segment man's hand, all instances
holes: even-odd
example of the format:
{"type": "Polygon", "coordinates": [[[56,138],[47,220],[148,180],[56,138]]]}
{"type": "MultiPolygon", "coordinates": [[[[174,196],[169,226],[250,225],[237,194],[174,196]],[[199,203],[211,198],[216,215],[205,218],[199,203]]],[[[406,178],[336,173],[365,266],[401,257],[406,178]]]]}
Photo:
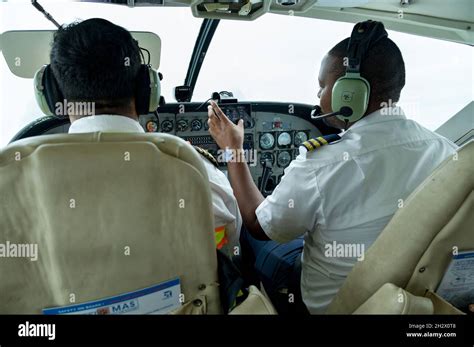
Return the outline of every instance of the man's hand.
{"type": "Polygon", "coordinates": [[[208,119],[209,131],[211,135],[221,149],[229,148],[230,149],[239,150],[243,148],[244,130],[242,118],[239,120],[238,125],[233,124],[214,101],[211,101],[208,107],[208,119]]]}

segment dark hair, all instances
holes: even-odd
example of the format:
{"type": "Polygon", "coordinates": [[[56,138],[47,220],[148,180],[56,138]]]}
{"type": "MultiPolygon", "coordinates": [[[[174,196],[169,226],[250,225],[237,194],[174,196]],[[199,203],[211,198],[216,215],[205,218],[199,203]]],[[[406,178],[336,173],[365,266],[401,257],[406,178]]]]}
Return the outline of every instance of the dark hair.
{"type": "MultiPolygon", "coordinates": [[[[371,98],[378,102],[385,102],[390,99],[395,102],[399,100],[401,91],[405,84],[405,67],[402,55],[398,47],[393,41],[386,37],[380,40],[370,48],[362,59],[360,70],[361,76],[368,80],[371,86],[371,98]]],[[[334,57],[343,58],[347,56],[347,50],[350,38],[346,38],[340,42],[330,50],[328,54],[334,57]]],[[[338,74],[342,75],[346,71],[342,63],[336,68],[338,74]]]]}
{"type": "Polygon", "coordinates": [[[141,64],[138,44],[127,30],[106,20],[98,18],[94,18],[80,22],[76,22],[59,29],[54,36],[50,57],[52,71],[65,98],[72,101],[82,101],[95,102],[97,107],[106,106],[125,106],[135,94],[137,75],[141,64]]]}

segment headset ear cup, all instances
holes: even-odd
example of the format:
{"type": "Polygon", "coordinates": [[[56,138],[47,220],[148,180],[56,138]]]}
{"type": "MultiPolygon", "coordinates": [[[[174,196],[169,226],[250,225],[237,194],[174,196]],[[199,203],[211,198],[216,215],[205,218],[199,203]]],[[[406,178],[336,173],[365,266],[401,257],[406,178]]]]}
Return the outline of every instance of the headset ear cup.
{"type": "Polygon", "coordinates": [[[56,78],[55,78],[50,65],[45,65],[37,71],[34,77],[34,86],[35,96],[38,104],[43,113],[52,116],[66,116],[68,115],[63,113],[57,114],[55,110],[63,110],[63,107],[57,108],[58,103],[63,104],[64,98],[62,93],[59,88],[56,78]]]}
{"type": "Polygon", "coordinates": [[[149,103],[148,112],[155,112],[159,106],[161,94],[161,85],[160,80],[161,80],[159,72],[150,68],[149,68],[150,84],[150,96],[149,103]]]}
{"type": "Polygon", "coordinates": [[[341,115],[337,115],[337,118],[344,121],[354,122],[362,118],[367,110],[370,93],[370,85],[368,81],[360,76],[358,73],[346,73],[346,75],[338,79],[333,86],[331,104],[333,112],[339,111],[343,107],[348,107],[352,110],[352,114],[347,117],[341,115]]]}
{"type": "Polygon", "coordinates": [[[43,79],[44,71],[47,65],[43,65],[35,74],[34,79],[34,92],[36,101],[39,107],[44,114],[51,116],[53,116],[53,114],[50,109],[47,101],[45,96],[45,92],[43,83],[43,79]]]}
{"type": "Polygon", "coordinates": [[[137,75],[136,85],[135,100],[135,104],[136,110],[138,115],[147,114],[148,112],[148,106],[150,94],[149,85],[149,75],[147,69],[149,68],[145,65],[141,65],[139,71],[137,75]]]}
{"type": "Polygon", "coordinates": [[[160,81],[159,77],[158,72],[154,70],[150,67],[143,64],[141,66],[137,76],[137,81],[135,98],[135,102],[136,110],[139,115],[147,114],[151,112],[155,112],[159,104],[160,94],[160,81]]]}

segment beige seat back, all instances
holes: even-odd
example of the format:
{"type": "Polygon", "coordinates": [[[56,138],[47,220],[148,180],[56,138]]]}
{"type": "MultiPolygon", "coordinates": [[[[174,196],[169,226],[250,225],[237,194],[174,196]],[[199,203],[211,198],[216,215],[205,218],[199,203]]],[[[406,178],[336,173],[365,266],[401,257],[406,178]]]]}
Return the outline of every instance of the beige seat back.
{"type": "Polygon", "coordinates": [[[204,298],[207,313],[221,313],[217,283],[217,264],[213,233],[213,219],[210,190],[206,171],[200,158],[191,146],[179,138],[163,134],[120,134],[100,133],[41,136],[18,141],[0,151],[0,243],[23,244],[38,244],[38,259],[8,257],[0,258],[0,313],[41,313],[43,308],[62,306],[104,298],[151,286],[179,277],[184,301],[191,302],[197,297],[204,298]]]}
{"type": "MultiPolygon", "coordinates": [[[[405,202],[403,207],[398,211],[375,242],[368,250],[363,261],[355,265],[345,282],[329,307],[327,313],[336,314],[353,313],[388,282],[416,296],[425,296],[431,292],[435,292],[455,252],[474,250],[474,216],[473,212],[474,202],[474,141],[465,146],[453,157],[446,160],[415,190],[405,202]]],[[[367,305],[363,311],[367,312],[367,305]]]]}

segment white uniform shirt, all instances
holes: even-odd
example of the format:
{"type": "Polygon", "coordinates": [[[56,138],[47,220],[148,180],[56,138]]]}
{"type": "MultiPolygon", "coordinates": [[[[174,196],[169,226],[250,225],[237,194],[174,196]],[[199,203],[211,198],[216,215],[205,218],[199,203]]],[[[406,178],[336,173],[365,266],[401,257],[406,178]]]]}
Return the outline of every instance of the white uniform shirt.
{"type": "Polygon", "coordinates": [[[287,242],[304,234],[305,243],[302,258],[302,268],[301,287],[303,299],[311,313],[323,313],[334,297],[358,258],[362,260],[363,255],[348,252],[336,254],[330,250],[352,245],[352,249],[367,250],[387,224],[402,202],[442,161],[456,152],[457,146],[443,137],[424,128],[414,121],[406,119],[399,107],[375,111],[355,124],[342,134],[341,141],[318,148],[313,151],[300,154],[287,168],[281,182],[256,210],[257,219],[268,237],[279,242],[287,242]]]}
{"type": "MultiPolygon", "coordinates": [[[[199,155],[202,159],[209,178],[212,198],[214,217],[214,228],[225,226],[228,242],[222,250],[228,254],[232,252],[233,248],[239,245],[239,238],[242,221],[237,202],[230,184],[225,174],[214,166],[206,159],[199,155]]],[[[73,122],[69,129],[69,133],[110,132],[137,132],[144,133],[144,130],[138,122],[128,117],[116,115],[99,115],[81,118],[73,122]]]]}

